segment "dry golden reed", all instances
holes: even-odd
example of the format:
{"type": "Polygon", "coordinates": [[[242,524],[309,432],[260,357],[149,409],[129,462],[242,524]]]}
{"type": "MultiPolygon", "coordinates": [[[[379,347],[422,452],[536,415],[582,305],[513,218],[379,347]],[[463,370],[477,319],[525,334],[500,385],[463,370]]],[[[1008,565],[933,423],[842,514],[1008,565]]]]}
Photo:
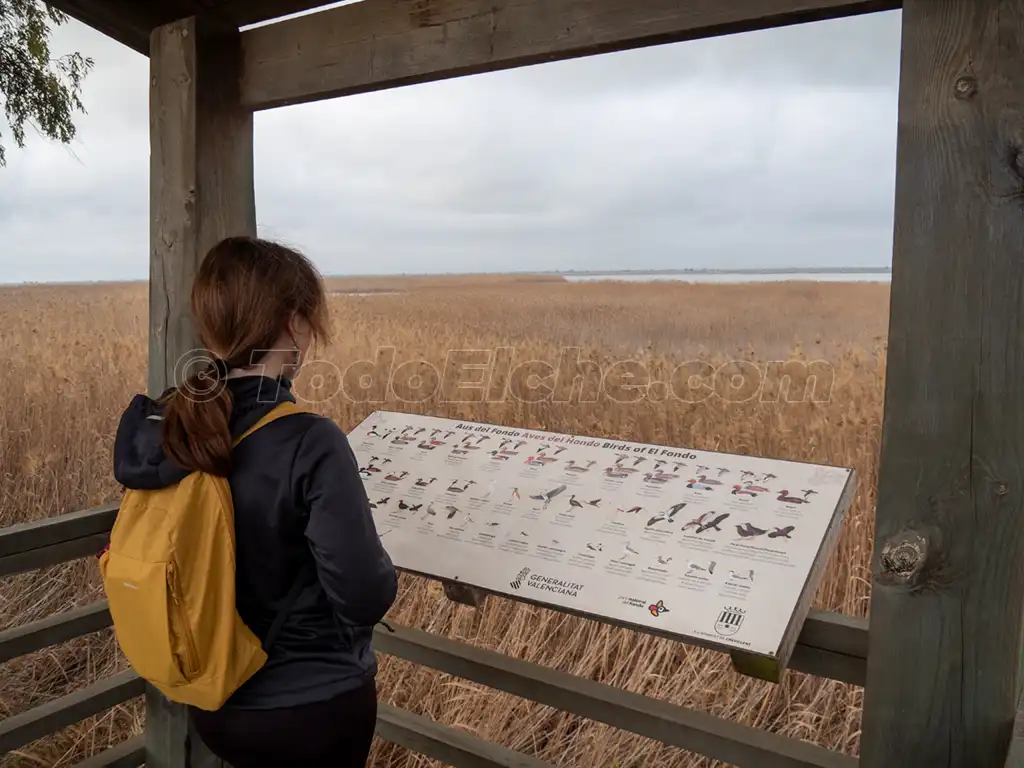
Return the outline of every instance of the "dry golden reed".
{"type": "MultiPolygon", "coordinates": [[[[570,283],[544,278],[443,278],[332,280],[335,341],[297,380],[297,391],[348,430],[377,407],[523,427],[856,467],[860,480],[854,505],[814,605],[819,608],[866,615],[882,410],[888,293],[887,285],[794,283],[753,285],[570,283]],[[557,368],[567,346],[613,373],[602,397],[532,402],[521,378],[509,384],[521,395],[487,402],[455,402],[450,376],[433,396],[432,370],[445,380],[445,361],[478,361],[491,352],[557,368]],[[675,378],[676,393],[686,392],[680,364],[700,360],[745,375],[738,390],[719,389],[725,397],[632,399],[611,388],[630,360],[657,381],[675,378]],[[384,348],[395,355],[395,386],[408,401],[355,402],[358,377],[384,348]],[[787,398],[740,397],[771,361],[820,361],[808,367],[820,380],[805,382],[797,365],[787,398]]],[[[110,453],[118,415],[133,393],[144,390],[147,347],[147,293],[145,285],[17,287],[0,290],[0,387],[5,395],[0,401],[0,527],[71,511],[115,499],[110,453]]],[[[862,689],[793,672],[779,687],[734,674],[727,656],[492,597],[481,611],[449,603],[437,584],[403,574],[399,598],[388,619],[592,679],[853,754],[858,750],[862,689]]],[[[712,766],[712,761],[382,655],[381,699],[561,766],[712,766]]],[[[107,630],[4,664],[0,676],[0,718],[17,714],[126,667],[107,630]]],[[[0,582],[0,628],[16,626],[102,597],[94,561],[78,561],[0,582]]],[[[137,701],[35,743],[1,761],[0,766],[66,766],[139,730],[144,712],[137,701]]],[[[376,743],[373,766],[401,768],[434,764],[395,746],[376,743]]],[[[778,394],[778,380],[770,377],[763,390],[778,394]]]]}

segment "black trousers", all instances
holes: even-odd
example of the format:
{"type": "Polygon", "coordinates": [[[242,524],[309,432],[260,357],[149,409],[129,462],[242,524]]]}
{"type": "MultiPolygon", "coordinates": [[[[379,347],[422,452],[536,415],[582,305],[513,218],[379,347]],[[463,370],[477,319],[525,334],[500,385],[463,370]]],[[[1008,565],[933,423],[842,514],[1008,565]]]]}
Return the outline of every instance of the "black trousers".
{"type": "Polygon", "coordinates": [[[238,710],[226,709],[215,712],[191,711],[196,732],[215,755],[236,768],[365,768],[376,726],[377,704],[375,683],[372,677],[363,687],[326,701],[297,707],[268,710],[238,710]]]}

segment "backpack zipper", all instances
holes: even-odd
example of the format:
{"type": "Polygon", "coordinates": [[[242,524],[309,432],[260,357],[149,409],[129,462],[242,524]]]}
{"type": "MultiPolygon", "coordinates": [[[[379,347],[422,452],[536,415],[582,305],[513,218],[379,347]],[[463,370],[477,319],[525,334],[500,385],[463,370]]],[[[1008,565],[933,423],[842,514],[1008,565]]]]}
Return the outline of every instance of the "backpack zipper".
{"type": "Polygon", "coordinates": [[[190,682],[198,672],[197,668],[198,664],[197,653],[191,629],[183,603],[178,592],[178,585],[175,567],[173,563],[168,563],[168,582],[171,599],[175,609],[175,617],[185,645],[185,676],[190,682]]]}

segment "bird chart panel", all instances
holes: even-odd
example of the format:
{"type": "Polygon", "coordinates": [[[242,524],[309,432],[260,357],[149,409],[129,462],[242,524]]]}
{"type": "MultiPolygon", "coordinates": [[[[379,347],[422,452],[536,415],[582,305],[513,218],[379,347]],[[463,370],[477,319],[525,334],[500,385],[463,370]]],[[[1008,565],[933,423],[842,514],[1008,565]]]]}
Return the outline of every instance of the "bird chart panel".
{"type": "Polygon", "coordinates": [[[850,469],[519,429],[378,410],[349,434],[382,542],[398,568],[688,639],[698,644],[775,658],[806,592],[815,589],[822,569],[814,566],[829,556],[836,529],[850,501],[854,478],[850,469]]]}

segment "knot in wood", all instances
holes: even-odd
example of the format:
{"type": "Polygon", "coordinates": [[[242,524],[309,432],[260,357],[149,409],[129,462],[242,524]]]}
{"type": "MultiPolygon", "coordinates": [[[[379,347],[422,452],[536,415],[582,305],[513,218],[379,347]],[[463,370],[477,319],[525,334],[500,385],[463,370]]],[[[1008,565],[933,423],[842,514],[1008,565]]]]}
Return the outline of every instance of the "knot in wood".
{"type": "Polygon", "coordinates": [[[918,533],[906,532],[897,535],[888,540],[882,548],[880,561],[882,580],[892,584],[906,584],[915,580],[924,567],[928,554],[928,544],[926,539],[918,533]]]}
{"type": "Polygon", "coordinates": [[[965,75],[957,78],[954,84],[955,93],[957,98],[964,99],[969,98],[975,94],[977,90],[977,80],[971,76],[965,75]]]}
{"type": "Polygon", "coordinates": [[[1001,496],[1005,496],[1009,493],[1009,489],[1007,483],[998,483],[996,487],[996,491],[997,495],[1001,496]]]}

